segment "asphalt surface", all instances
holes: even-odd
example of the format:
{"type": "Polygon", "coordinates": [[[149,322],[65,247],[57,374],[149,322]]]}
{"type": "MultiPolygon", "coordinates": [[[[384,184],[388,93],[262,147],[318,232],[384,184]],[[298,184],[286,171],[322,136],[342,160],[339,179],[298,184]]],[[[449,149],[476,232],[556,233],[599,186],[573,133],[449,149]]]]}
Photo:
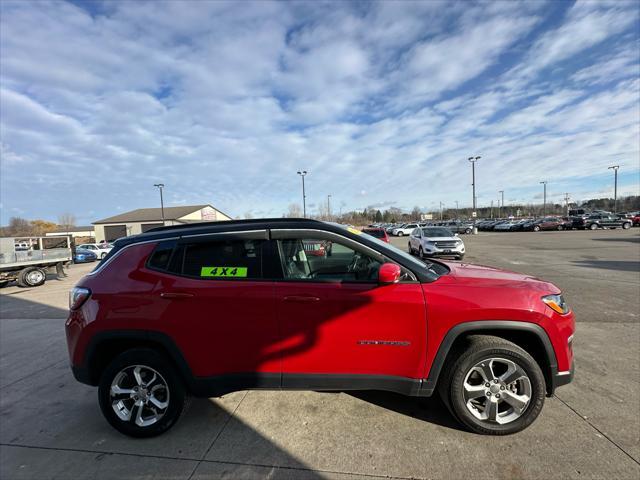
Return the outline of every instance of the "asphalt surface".
{"type": "MultiPolygon", "coordinates": [[[[640,229],[625,231],[510,233],[482,233],[477,236],[463,236],[468,251],[465,260],[539,276],[560,285],[578,320],[575,348],[577,370],[574,383],[558,390],[556,397],[547,399],[543,412],[531,427],[516,435],[498,438],[484,437],[463,431],[437,399],[415,399],[389,393],[238,392],[216,399],[195,399],[189,411],[169,433],[155,439],[133,440],[116,432],[101,418],[95,389],[75,382],[69,369],[63,328],[69,288],[92,266],[72,266],[66,280],[49,279],[44,286],[30,290],[11,286],[0,290],[0,479],[100,479],[123,478],[148,479],[269,478],[313,479],[318,478],[471,478],[482,479],[547,478],[593,478],[640,479],[640,229]]],[[[406,248],[407,238],[393,239],[394,244],[406,248]]]]}

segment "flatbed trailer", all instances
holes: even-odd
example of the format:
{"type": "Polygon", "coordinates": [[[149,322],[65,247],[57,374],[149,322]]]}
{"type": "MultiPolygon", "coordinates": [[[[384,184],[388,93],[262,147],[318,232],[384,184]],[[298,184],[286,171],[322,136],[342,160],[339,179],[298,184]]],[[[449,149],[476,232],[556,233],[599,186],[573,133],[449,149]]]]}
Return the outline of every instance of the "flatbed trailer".
{"type": "Polygon", "coordinates": [[[73,257],[70,237],[27,237],[23,238],[3,237],[0,241],[0,287],[5,287],[10,281],[16,281],[20,287],[36,287],[45,283],[47,272],[55,273],[59,276],[67,276],[64,272],[64,266],[72,263],[73,257]],[[23,247],[26,243],[27,247],[23,247]]]}

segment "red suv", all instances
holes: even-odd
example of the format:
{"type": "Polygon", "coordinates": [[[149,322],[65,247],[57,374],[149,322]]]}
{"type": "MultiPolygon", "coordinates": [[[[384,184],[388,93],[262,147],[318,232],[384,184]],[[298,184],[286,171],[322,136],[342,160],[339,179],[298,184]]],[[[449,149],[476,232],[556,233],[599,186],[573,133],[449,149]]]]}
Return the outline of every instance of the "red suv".
{"type": "Polygon", "coordinates": [[[457,419],[473,432],[498,435],[520,431],[532,423],[542,409],[545,397],[573,378],[573,350],[574,318],[556,285],[532,277],[487,267],[437,261],[424,262],[353,229],[313,220],[274,219],[220,222],[163,227],[117,241],[109,255],[71,291],[66,333],[73,373],[79,381],[98,387],[99,406],[109,423],[123,433],[138,437],[157,435],[172,427],[184,410],[188,395],[210,397],[244,389],[385,390],[413,396],[429,396],[437,391],[457,419]],[[305,244],[331,244],[331,255],[309,255],[305,244]]]}

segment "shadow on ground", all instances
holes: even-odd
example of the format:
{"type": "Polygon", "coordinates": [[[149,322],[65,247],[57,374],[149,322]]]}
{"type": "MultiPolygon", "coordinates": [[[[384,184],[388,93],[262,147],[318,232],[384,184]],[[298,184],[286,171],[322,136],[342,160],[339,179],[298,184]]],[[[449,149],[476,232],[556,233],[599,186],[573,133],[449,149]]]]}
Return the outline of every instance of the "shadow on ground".
{"type": "Polygon", "coordinates": [[[607,242],[619,242],[636,243],[640,243],[640,235],[635,235],[637,236],[630,236],[632,237],[627,236],[621,237],[615,237],[597,238],[593,238],[594,241],[607,242]]]}
{"type": "Polygon", "coordinates": [[[375,391],[360,391],[356,392],[350,391],[345,393],[361,400],[415,419],[445,427],[460,431],[464,429],[452,416],[437,394],[428,398],[407,397],[393,392],[375,391]]]}
{"type": "Polygon", "coordinates": [[[636,260],[576,260],[571,262],[577,266],[588,268],[592,268],[610,270],[621,271],[640,272],[640,261],[636,260]]]}

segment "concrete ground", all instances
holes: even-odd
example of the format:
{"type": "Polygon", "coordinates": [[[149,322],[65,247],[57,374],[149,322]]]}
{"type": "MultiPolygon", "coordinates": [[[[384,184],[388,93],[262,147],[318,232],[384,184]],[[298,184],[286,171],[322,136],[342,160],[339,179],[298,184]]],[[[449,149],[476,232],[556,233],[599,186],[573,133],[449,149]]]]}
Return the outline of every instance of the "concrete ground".
{"type": "MultiPolygon", "coordinates": [[[[492,438],[464,432],[437,399],[416,399],[388,393],[238,392],[217,399],[195,400],[190,410],[170,432],[156,439],[132,440],[114,431],[100,415],[95,389],[75,382],[69,369],[63,328],[69,287],[92,266],[72,266],[68,280],[51,279],[42,287],[33,289],[5,288],[0,292],[0,473],[1,479],[98,479],[125,478],[148,479],[269,478],[285,479],[434,478],[512,479],[517,478],[640,478],[640,232],[637,228],[629,231],[510,233],[482,233],[477,236],[463,236],[468,251],[465,261],[507,268],[548,279],[560,286],[576,313],[578,324],[575,347],[577,369],[574,383],[559,390],[556,397],[548,399],[539,419],[526,431],[508,437],[492,438]]],[[[392,240],[395,244],[406,248],[407,238],[392,240]]]]}

